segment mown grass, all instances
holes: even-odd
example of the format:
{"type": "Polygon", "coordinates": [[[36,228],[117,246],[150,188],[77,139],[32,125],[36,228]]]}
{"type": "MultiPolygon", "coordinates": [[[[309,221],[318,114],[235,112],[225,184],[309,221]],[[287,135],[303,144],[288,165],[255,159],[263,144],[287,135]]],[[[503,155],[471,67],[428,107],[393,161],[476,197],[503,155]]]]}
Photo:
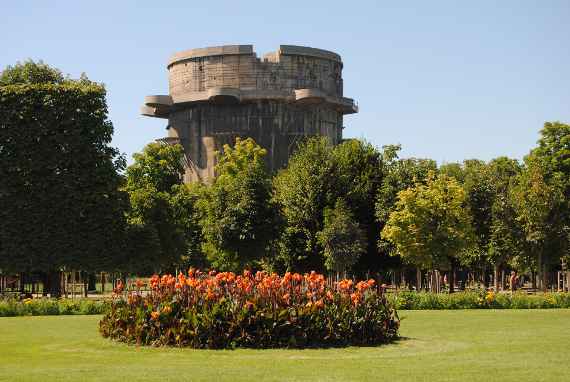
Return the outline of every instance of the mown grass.
{"type": "Polygon", "coordinates": [[[97,331],[98,316],[56,316],[0,318],[0,380],[4,381],[87,381],[94,380],[117,381],[297,381],[440,381],[451,380],[474,381],[570,381],[570,325],[570,309],[552,310],[489,310],[413,311],[403,312],[401,335],[403,339],[394,344],[377,347],[297,350],[237,350],[211,351],[170,348],[140,348],[117,343],[101,338],[97,331]]]}

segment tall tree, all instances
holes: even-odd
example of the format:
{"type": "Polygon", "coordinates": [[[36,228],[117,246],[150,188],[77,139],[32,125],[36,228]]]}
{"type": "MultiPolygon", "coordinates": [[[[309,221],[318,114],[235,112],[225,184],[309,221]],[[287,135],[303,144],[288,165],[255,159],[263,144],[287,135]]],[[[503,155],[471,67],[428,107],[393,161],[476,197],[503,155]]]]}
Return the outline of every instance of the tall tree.
{"type": "Polygon", "coordinates": [[[377,243],[377,232],[381,229],[375,215],[375,199],[382,184],[383,176],[383,166],[381,153],[371,144],[357,139],[349,139],[334,147],[331,152],[331,178],[330,188],[327,192],[327,207],[333,210],[337,209],[336,203],[341,199],[345,201],[347,207],[355,222],[360,228],[364,236],[362,242],[365,250],[355,264],[354,269],[363,275],[368,271],[378,271],[381,265],[377,243]]]}
{"type": "Polygon", "coordinates": [[[207,187],[199,205],[201,211],[204,242],[203,249],[213,266],[222,270],[237,270],[244,267],[253,266],[264,257],[267,248],[275,236],[278,225],[278,219],[271,198],[271,178],[265,167],[264,158],[266,151],[249,138],[244,140],[237,138],[234,148],[226,144],[219,156],[216,171],[218,175],[211,186],[207,187]]]}
{"type": "Polygon", "coordinates": [[[488,229],[488,239],[486,244],[487,254],[487,258],[494,268],[495,291],[499,289],[499,275],[502,268],[508,264],[513,265],[513,260],[522,255],[524,251],[524,238],[521,225],[517,220],[516,212],[509,194],[511,189],[514,185],[517,177],[521,170],[521,167],[518,161],[504,157],[500,157],[490,161],[486,167],[489,181],[492,186],[492,191],[491,220],[488,229]]]}
{"type": "MultiPolygon", "coordinates": [[[[379,229],[377,232],[381,232],[388,220],[391,213],[395,210],[399,192],[415,186],[417,184],[425,184],[429,173],[437,170],[436,162],[430,159],[414,158],[399,158],[398,154],[401,149],[401,145],[388,145],[383,147],[382,158],[382,168],[383,176],[382,183],[377,193],[375,207],[375,213],[379,229]]],[[[380,253],[379,262],[389,267],[401,267],[401,260],[394,246],[391,242],[380,237],[377,243],[380,253]]]]}
{"type": "Polygon", "coordinates": [[[310,138],[301,144],[289,161],[288,167],[280,172],[274,179],[274,198],[286,222],[280,238],[280,258],[286,269],[309,270],[323,270],[324,261],[316,235],[323,228],[323,212],[327,205],[330,198],[327,191],[330,187],[332,169],[331,158],[331,147],[325,138],[310,138]]]}
{"type": "Polygon", "coordinates": [[[443,174],[437,177],[432,172],[428,177],[426,185],[420,184],[399,192],[395,210],[391,214],[382,232],[382,237],[393,244],[398,254],[402,256],[404,260],[418,266],[432,269],[441,267],[450,269],[450,292],[453,292],[454,282],[454,271],[461,253],[473,243],[473,235],[470,215],[465,208],[466,195],[460,184],[454,179],[443,174]]]}
{"type": "Polygon", "coordinates": [[[355,139],[348,139],[333,148],[325,138],[309,138],[300,146],[290,160],[288,168],[281,171],[274,181],[275,199],[279,204],[286,223],[280,242],[281,257],[288,268],[297,267],[303,270],[323,270],[325,266],[324,249],[316,235],[323,229],[325,222],[324,210],[334,210],[338,199],[343,199],[349,212],[364,234],[365,251],[353,268],[357,272],[363,273],[368,270],[375,270],[379,268],[378,250],[376,246],[376,237],[379,227],[374,214],[374,199],[382,183],[383,173],[382,158],[380,152],[371,144],[355,139]]]}
{"type": "Polygon", "coordinates": [[[545,164],[546,175],[547,182],[555,178],[554,182],[559,182],[563,190],[563,195],[564,199],[560,204],[559,216],[561,227],[560,226],[561,233],[557,236],[554,250],[557,250],[566,261],[570,262],[570,125],[559,122],[546,122],[540,133],[541,135],[538,143],[538,147],[532,150],[532,155],[541,159],[545,164]]]}
{"type": "Polygon", "coordinates": [[[124,160],[116,149],[109,146],[114,128],[107,118],[106,92],[103,86],[90,81],[85,77],[79,80],[64,78],[59,71],[44,64],[29,61],[6,68],[0,76],[0,191],[0,268],[13,271],[48,271],[52,276],[52,295],[59,295],[59,273],[61,269],[103,270],[113,266],[122,251],[124,199],[118,190],[121,180],[118,172],[124,168],[124,160]]]}
{"type": "Polygon", "coordinates": [[[124,189],[129,194],[130,208],[127,215],[129,224],[129,245],[126,252],[128,256],[126,267],[130,272],[148,273],[171,269],[175,266],[185,264],[188,254],[188,245],[196,240],[196,233],[191,222],[195,213],[194,204],[187,194],[188,189],[180,184],[183,170],[182,159],[183,151],[181,145],[168,145],[160,143],[150,143],[141,152],[133,155],[134,163],[126,169],[126,183],[124,189]],[[140,243],[145,243],[143,251],[140,243]]]}
{"type": "Polygon", "coordinates": [[[548,177],[549,169],[549,163],[531,153],[525,160],[525,168],[519,176],[517,184],[513,189],[511,195],[517,214],[517,218],[522,225],[526,240],[530,245],[533,253],[538,274],[538,288],[546,289],[545,275],[547,264],[555,263],[560,260],[561,250],[560,246],[565,237],[564,225],[562,215],[566,211],[561,207],[564,203],[564,183],[559,173],[548,177]]]}
{"type": "Polygon", "coordinates": [[[488,247],[490,239],[490,233],[492,221],[492,208],[495,195],[493,183],[486,163],[480,160],[472,159],[463,162],[462,169],[462,173],[457,180],[461,182],[466,194],[466,206],[469,210],[472,220],[474,231],[474,245],[463,255],[463,263],[476,270],[481,270],[483,274],[487,274],[488,254],[488,247]]]}

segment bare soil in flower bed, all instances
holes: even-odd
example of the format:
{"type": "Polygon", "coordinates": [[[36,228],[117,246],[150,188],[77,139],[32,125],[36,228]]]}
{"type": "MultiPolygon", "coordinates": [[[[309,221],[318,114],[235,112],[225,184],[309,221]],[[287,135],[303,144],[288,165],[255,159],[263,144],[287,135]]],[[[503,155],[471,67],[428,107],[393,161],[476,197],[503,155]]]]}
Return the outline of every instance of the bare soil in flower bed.
{"type": "Polygon", "coordinates": [[[398,337],[399,320],[396,312],[386,298],[382,290],[371,280],[356,283],[351,280],[342,280],[332,285],[327,285],[324,276],[313,272],[305,275],[288,273],[282,276],[258,272],[254,275],[245,270],[241,276],[230,272],[205,274],[191,269],[188,274],[156,276],[151,281],[152,292],[148,294],[132,291],[117,297],[111,305],[110,310],[99,323],[101,335],[120,341],[139,345],[168,346],[217,349],[232,348],[279,348],[330,347],[354,345],[377,345],[392,341],[398,337]]]}

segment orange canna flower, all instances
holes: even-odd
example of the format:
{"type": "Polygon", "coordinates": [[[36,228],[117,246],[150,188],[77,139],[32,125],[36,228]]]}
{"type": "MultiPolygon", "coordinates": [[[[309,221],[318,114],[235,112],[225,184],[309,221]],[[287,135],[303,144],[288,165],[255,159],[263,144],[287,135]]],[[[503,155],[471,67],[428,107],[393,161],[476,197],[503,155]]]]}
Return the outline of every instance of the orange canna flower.
{"type": "Polygon", "coordinates": [[[151,319],[156,321],[160,317],[160,313],[158,311],[154,311],[152,312],[151,313],[151,319]]]}
{"type": "Polygon", "coordinates": [[[172,308],[168,305],[167,305],[162,308],[162,313],[164,313],[166,315],[170,314],[172,312],[172,308]]]}
{"type": "Polygon", "coordinates": [[[367,282],[361,281],[357,283],[356,287],[358,291],[362,292],[366,291],[369,287],[369,284],[367,282]]]}
{"type": "Polygon", "coordinates": [[[350,295],[352,301],[355,306],[359,304],[362,299],[362,295],[360,293],[356,292],[354,293],[352,293],[351,296],[350,295]]]}

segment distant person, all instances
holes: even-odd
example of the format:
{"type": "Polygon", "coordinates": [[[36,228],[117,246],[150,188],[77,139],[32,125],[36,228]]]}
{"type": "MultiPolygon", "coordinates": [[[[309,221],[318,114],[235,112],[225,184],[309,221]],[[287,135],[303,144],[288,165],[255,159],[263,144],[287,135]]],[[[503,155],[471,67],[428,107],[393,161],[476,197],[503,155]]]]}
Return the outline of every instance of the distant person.
{"type": "Polygon", "coordinates": [[[513,292],[516,290],[517,276],[516,271],[512,270],[514,271],[511,271],[510,282],[510,291],[513,292]]]}

